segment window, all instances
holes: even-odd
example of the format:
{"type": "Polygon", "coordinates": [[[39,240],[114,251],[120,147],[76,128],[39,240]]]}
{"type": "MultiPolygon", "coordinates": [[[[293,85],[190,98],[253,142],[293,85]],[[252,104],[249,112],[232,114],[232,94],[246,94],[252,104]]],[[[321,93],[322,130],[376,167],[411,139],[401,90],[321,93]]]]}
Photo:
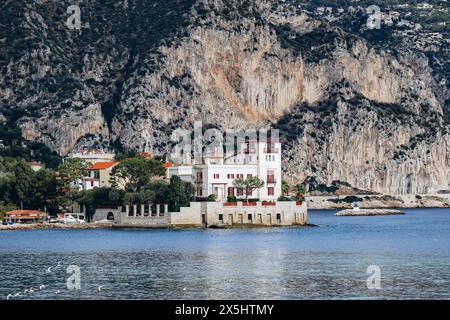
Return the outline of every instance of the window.
{"type": "Polygon", "coordinates": [[[238,196],[242,196],[243,194],[243,188],[237,188],[237,194],[238,196]]]}
{"type": "Polygon", "coordinates": [[[234,179],[234,174],[227,174],[227,178],[230,179],[234,179]]]}
{"type": "Polygon", "coordinates": [[[203,195],[202,191],[202,187],[198,187],[197,190],[197,196],[201,197],[203,195]]]}
{"type": "Polygon", "coordinates": [[[251,178],[252,176],[252,174],[247,174],[247,178],[251,178]]]}
{"type": "Polygon", "coordinates": [[[237,174],[237,178],[239,179],[243,179],[244,178],[244,174],[237,174]]]}
{"type": "Polygon", "coordinates": [[[268,194],[269,196],[273,196],[274,194],[274,187],[268,187],[268,194]]]}
{"type": "Polygon", "coordinates": [[[267,173],[267,183],[276,183],[275,174],[276,173],[272,170],[268,170],[267,173]]]}
{"type": "Polygon", "coordinates": [[[213,175],[214,179],[219,179],[220,174],[219,176],[219,174],[215,174],[213,175]]]}
{"type": "Polygon", "coordinates": [[[234,196],[234,187],[228,187],[228,195],[230,196],[234,196]]]}
{"type": "Polygon", "coordinates": [[[93,187],[94,186],[94,182],[92,179],[90,182],[90,186],[93,187]]]}
{"type": "Polygon", "coordinates": [[[100,179],[100,174],[99,170],[95,170],[94,169],[93,174],[94,179],[100,179]]]}
{"type": "Polygon", "coordinates": [[[201,172],[197,172],[197,182],[202,182],[203,180],[203,173],[201,172]]]}
{"type": "Polygon", "coordinates": [[[279,221],[281,221],[281,214],[279,213],[276,214],[276,219],[279,221]]]}
{"type": "Polygon", "coordinates": [[[219,221],[223,222],[223,214],[219,214],[219,221]]]}
{"type": "Polygon", "coordinates": [[[248,220],[251,221],[252,221],[252,214],[248,214],[248,220]]]}

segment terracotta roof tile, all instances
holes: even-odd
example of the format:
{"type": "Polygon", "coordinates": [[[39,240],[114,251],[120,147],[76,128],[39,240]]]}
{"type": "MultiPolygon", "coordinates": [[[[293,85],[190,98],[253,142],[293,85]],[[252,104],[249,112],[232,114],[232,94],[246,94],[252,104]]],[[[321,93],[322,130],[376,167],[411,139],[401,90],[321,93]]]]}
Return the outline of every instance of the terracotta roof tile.
{"type": "Polygon", "coordinates": [[[107,162],[97,162],[90,165],[87,169],[88,170],[97,170],[106,169],[110,168],[119,163],[120,162],[114,161],[109,161],[107,162]]]}

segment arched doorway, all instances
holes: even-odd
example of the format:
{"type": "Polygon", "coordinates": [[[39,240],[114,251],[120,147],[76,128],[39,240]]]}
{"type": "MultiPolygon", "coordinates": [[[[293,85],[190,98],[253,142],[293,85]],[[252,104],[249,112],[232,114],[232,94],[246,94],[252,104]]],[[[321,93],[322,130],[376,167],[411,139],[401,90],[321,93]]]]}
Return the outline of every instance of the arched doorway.
{"type": "Polygon", "coordinates": [[[108,212],[107,216],[107,220],[110,221],[114,221],[114,214],[112,212],[108,212]]]}

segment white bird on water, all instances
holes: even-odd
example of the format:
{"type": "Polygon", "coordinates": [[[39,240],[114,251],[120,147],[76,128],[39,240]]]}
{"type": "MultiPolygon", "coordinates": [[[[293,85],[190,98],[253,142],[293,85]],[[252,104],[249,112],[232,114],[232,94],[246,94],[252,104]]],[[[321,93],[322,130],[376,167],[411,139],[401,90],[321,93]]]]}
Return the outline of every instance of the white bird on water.
{"type": "Polygon", "coordinates": [[[24,292],[24,294],[30,294],[34,292],[34,289],[32,288],[28,288],[30,289],[25,289],[24,292]]]}
{"type": "Polygon", "coordinates": [[[57,265],[54,267],[50,266],[47,270],[47,273],[51,273],[55,268],[55,270],[59,268],[60,266],[61,268],[61,261],[58,261],[57,265]]]}
{"type": "Polygon", "coordinates": [[[8,294],[6,298],[8,300],[12,297],[14,296],[12,294],[8,294]]]}
{"type": "Polygon", "coordinates": [[[103,287],[104,286],[99,286],[98,289],[99,293],[103,287]]]}
{"type": "Polygon", "coordinates": [[[46,288],[46,286],[45,285],[41,285],[39,288],[39,290],[42,290],[46,288]]]}

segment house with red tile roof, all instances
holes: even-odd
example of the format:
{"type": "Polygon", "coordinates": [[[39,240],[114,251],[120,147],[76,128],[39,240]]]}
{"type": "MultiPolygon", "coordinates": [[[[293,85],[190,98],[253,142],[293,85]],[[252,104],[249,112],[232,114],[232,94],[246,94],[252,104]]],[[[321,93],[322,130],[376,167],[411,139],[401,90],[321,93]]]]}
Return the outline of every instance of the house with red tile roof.
{"type": "Polygon", "coordinates": [[[114,161],[102,161],[96,162],[91,164],[87,169],[87,175],[83,179],[81,183],[82,190],[88,190],[92,189],[96,187],[111,187],[111,183],[110,181],[112,169],[120,162],[114,161]]]}
{"type": "Polygon", "coordinates": [[[48,213],[44,212],[35,210],[13,210],[5,213],[4,217],[4,221],[6,222],[23,223],[42,223],[46,218],[48,213]]]}

